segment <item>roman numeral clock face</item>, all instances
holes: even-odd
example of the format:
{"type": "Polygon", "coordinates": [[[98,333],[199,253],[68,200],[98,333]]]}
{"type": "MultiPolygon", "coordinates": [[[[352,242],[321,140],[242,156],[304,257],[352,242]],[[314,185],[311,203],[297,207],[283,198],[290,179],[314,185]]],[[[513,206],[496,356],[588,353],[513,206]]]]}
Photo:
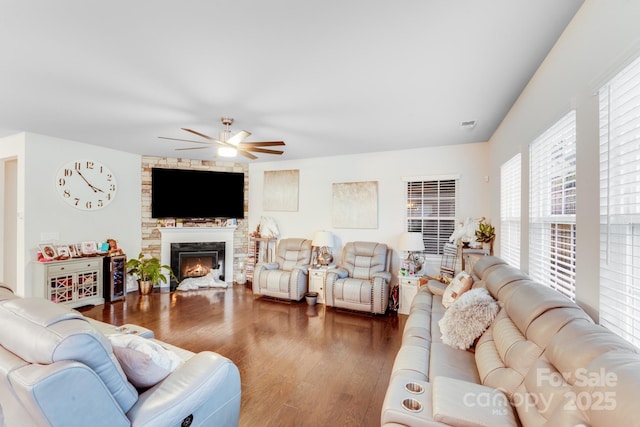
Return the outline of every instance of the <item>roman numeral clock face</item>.
{"type": "Polygon", "coordinates": [[[99,162],[90,160],[71,161],[58,170],[56,177],[56,187],[60,196],[65,202],[74,207],[83,210],[97,210],[103,208],[113,201],[117,190],[117,185],[115,177],[111,171],[105,166],[99,162]]]}

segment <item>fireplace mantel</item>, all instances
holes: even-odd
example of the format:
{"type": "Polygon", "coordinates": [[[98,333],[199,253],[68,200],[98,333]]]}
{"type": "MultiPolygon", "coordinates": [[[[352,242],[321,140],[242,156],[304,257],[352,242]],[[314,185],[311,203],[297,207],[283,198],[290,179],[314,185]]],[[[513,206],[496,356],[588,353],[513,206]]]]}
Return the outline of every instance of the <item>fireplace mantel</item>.
{"type": "MultiPolygon", "coordinates": [[[[225,281],[231,285],[233,284],[234,234],[236,226],[228,227],[159,227],[161,238],[161,263],[164,265],[170,265],[171,261],[171,243],[225,242],[225,263],[224,267],[225,275],[225,281]]],[[[160,284],[164,287],[169,288],[169,283],[165,284],[160,284]]]]}

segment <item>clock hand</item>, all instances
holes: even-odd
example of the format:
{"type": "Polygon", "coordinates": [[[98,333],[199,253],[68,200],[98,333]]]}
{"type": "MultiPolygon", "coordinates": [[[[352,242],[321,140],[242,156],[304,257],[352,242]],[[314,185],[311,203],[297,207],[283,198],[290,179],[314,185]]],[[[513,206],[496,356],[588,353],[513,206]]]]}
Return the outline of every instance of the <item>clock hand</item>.
{"type": "Polygon", "coordinates": [[[99,191],[104,193],[104,191],[94,186],[84,177],[80,171],[77,171],[78,175],[82,178],[93,191],[97,193],[99,191]]]}

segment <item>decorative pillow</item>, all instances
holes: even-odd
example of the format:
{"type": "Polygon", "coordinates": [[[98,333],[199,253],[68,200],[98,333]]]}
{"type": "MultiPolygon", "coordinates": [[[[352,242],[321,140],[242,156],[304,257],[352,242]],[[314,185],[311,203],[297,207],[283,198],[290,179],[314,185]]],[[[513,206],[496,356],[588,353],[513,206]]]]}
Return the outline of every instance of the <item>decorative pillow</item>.
{"type": "Polygon", "coordinates": [[[442,297],[442,304],[445,308],[449,308],[452,303],[461,295],[471,289],[473,282],[473,278],[467,273],[463,271],[454,277],[451,282],[446,288],[442,297]]]}
{"type": "Polygon", "coordinates": [[[161,381],[180,365],[182,361],[179,356],[163,347],[155,341],[132,334],[119,334],[108,336],[114,350],[113,351],[128,379],[135,387],[142,388],[150,387],[161,381]]]}
{"type": "Polygon", "coordinates": [[[485,288],[471,289],[455,300],[438,323],[442,334],[442,342],[455,348],[465,350],[469,348],[474,342],[491,324],[499,310],[499,305],[491,296],[485,288]]]}

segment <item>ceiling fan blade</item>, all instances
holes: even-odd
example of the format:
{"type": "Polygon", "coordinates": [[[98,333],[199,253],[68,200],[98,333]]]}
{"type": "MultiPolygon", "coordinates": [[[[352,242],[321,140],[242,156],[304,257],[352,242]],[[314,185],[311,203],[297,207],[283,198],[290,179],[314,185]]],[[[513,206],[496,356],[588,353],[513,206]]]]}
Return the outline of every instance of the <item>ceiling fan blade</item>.
{"type": "Polygon", "coordinates": [[[157,137],[161,139],[162,139],[179,141],[197,143],[200,144],[212,145],[213,143],[214,142],[203,141],[199,141],[182,139],[167,137],[157,137]]]}
{"type": "Polygon", "coordinates": [[[248,131],[242,130],[227,139],[227,142],[236,145],[240,144],[246,138],[252,134],[248,131]]]}
{"type": "Polygon", "coordinates": [[[275,154],[279,155],[283,154],[283,151],[279,150],[275,150],[267,149],[257,147],[253,147],[251,148],[247,148],[244,150],[248,151],[264,153],[271,154],[275,154]]]}
{"type": "Polygon", "coordinates": [[[236,149],[239,148],[234,144],[232,144],[227,141],[224,141],[213,138],[207,135],[191,129],[185,128],[181,128],[181,129],[194,134],[202,137],[209,140],[228,147],[236,149]]]}
{"type": "Polygon", "coordinates": [[[212,147],[210,146],[206,147],[195,147],[179,148],[174,149],[176,150],[193,150],[204,149],[208,149],[212,147]]]}
{"type": "Polygon", "coordinates": [[[256,156],[252,154],[247,151],[239,149],[236,151],[243,156],[253,160],[253,159],[257,159],[257,156],[256,156]]]}
{"type": "Polygon", "coordinates": [[[239,144],[239,146],[244,148],[260,146],[283,146],[286,144],[282,141],[264,141],[262,142],[244,142],[239,144]]]}
{"type": "Polygon", "coordinates": [[[186,128],[180,128],[183,130],[194,134],[209,140],[216,141],[218,141],[217,140],[209,136],[194,130],[186,128]]]}

